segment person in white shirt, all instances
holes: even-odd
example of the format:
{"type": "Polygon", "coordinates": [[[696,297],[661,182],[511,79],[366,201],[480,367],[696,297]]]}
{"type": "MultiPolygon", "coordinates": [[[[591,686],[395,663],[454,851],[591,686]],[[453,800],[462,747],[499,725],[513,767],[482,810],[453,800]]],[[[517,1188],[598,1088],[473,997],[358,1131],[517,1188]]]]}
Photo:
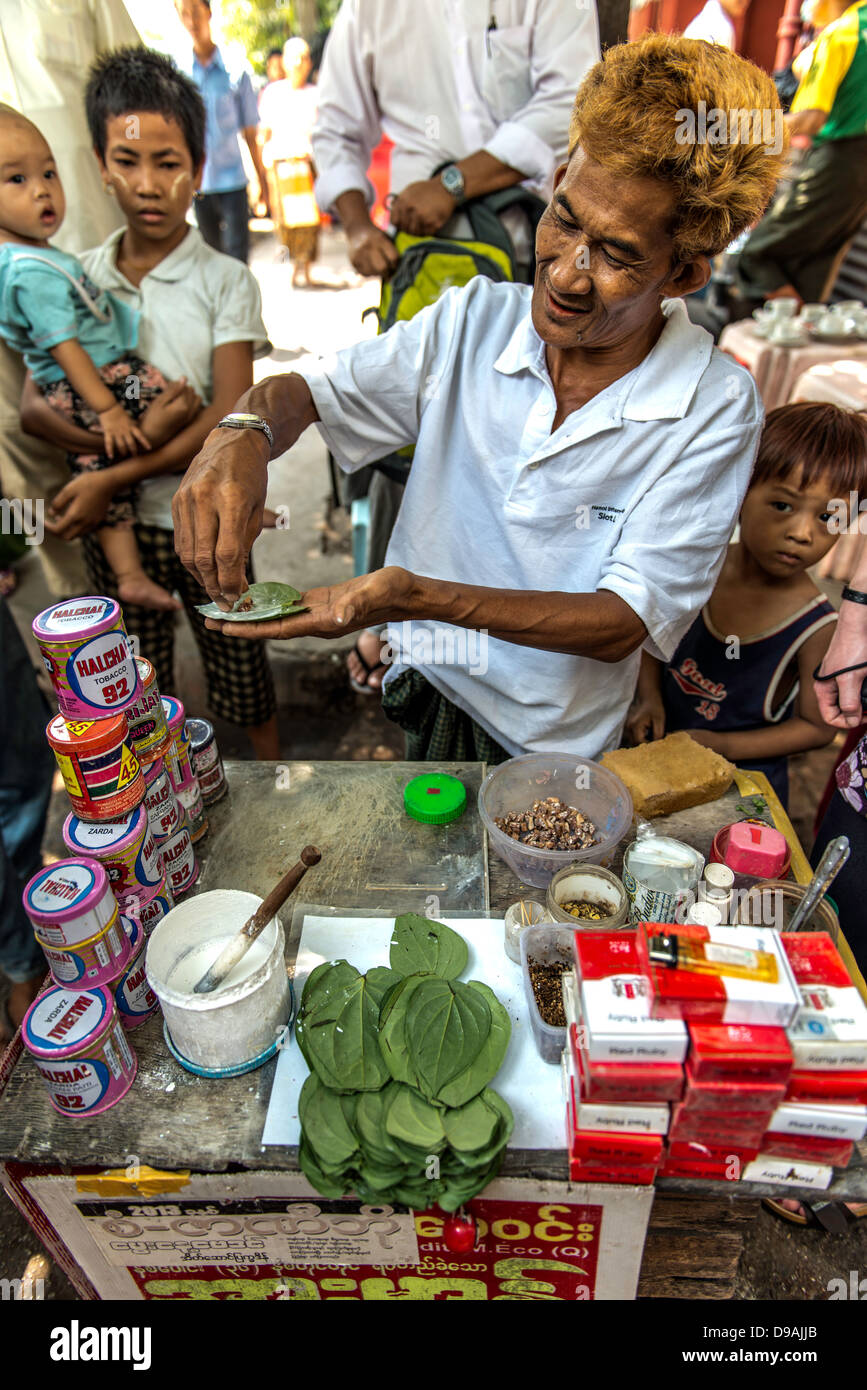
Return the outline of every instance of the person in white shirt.
{"type": "Polygon", "coordinates": [[[361,342],[303,372],[268,379],[241,398],[249,428],[213,430],[175,495],[173,509],[178,555],[226,610],[243,592],[243,563],[262,522],[269,456],[289,447],[315,421],[344,468],[356,469],[387,450],[414,443],[415,460],[383,570],[305,594],[306,613],[277,623],[216,625],[234,637],[335,636],[375,622],[388,623],[395,660],[384,686],[384,708],[406,728],[411,757],[501,759],[510,754],[552,748],[594,758],[618,743],[643,647],[669,656],[714,586],[750,475],[763,413],[752,379],[689,322],[681,299],[707,283],[710,257],[757,218],[780,175],[781,155],[762,142],[717,146],[711,163],[703,146],[676,143],[676,112],[705,100],[723,109],[779,107],[772,80],[723,48],[655,34],[636,44],[613,47],[587,76],[575,100],[568,162],[557,169],[555,194],[539,226],[534,287],[476,279],[376,340],[361,342]]]}
{"type": "Polygon", "coordinates": [[[751,0],[706,0],[704,6],[683,31],[684,37],[704,40],[734,50],[736,46],[736,28],[734,22],[745,14],[751,0]]]}
{"type": "MultiPolygon", "coordinates": [[[[566,156],[569,116],[578,84],[600,52],[595,0],[566,4],[561,0],[448,0],[422,5],[415,0],[344,0],[328,40],[318,87],[319,109],[313,139],[318,206],[338,214],[346,235],[351,263],[360,274],[389,276],[399,259],[393,240],[370,219],[374,190],[367,177],[371,154],[384,132],[395,143],[391,153],[392,227],[414,235],[470,236],[469,222],[458,210],[461,201],[521,183],[548,201],[554,170],[566,156]]],[[[403,484],[376,470],[369,485],[368,569],[380,567],[402,499],[403,484]]],[[[378,690],[383,682],[379,634],[365,632],[346,661],[352,685],[361,692],[378,690]]],[[[531,275],[532,245],[524,213],[514,209],[501,214],[526,280],[531,275]]]]}
{"type": "Polygon", "coordinates": [[[391,155],[392,225],[411,234],[433,234],[452,221],[460,201],[522,182],[547,200],[555,167],[565,158],[569,116],[577,85],[600,54],[595,0],[566,5],[560,0],[446,0],[434,5],[408,0],[343,0],[328,39],[318,85],[318,115],[313,138],[317,200],[323,211],[336,211],[346,233],[353,268],[365,275],[387,275],[398,259],[393,242],[369,217],[375,194],[367,176],[371,155],[384,132],[395,143],[391,155]],[[450,193],[434,170],[451,160],[459,173],[450,193]]]}

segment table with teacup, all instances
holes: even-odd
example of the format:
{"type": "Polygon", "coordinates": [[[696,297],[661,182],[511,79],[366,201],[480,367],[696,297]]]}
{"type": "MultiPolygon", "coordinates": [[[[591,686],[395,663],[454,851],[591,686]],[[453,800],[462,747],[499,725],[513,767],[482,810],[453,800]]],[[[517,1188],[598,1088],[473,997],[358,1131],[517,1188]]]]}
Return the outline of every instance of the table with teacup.
{"type": "Polygon", "coordinates": [[[804,373],[817,366],[835,363],[843,359],[867,366],[867,308],[859,301],[846,301],[834,305],[806,304],[799,308],[796,298],[780,297],[754,311],[752,319],[729,325],[722,333],[719,346],[749,370],[754,377],[766,409],[773,409],[793,399],[796,384],[804,373]]]}

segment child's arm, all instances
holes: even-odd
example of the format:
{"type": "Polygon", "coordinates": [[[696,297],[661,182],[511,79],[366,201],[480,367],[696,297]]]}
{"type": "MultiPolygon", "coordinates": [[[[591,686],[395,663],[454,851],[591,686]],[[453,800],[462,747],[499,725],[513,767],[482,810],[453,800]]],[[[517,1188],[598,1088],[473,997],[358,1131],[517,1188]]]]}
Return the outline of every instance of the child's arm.
{"type": "Polygon", "coordinates": [[[828,623],[803,644],[798,655],[798,663],[800,686],[793,716],[778,723],[741,731],[687,730],[692,738],[735,762],[748,767],[750,759],[760,761],[779,756],[785,756],[825,746],[833,740],[837,731],[822,720],[815,694],[812,674],[822,661],[833,636],[833,627],[828,623]]]}
{"type": "Polygon", "coordinates": [[[65,485],[55,497],[52,506],[51,531],[66,540],[75,539],[100,523],[114,491],[129,487],[145,478],[173,472],[183,472],[200,450],[206,437],[223,416],[233,410],[240,396],[252,386],[252,342],[245,341],[222,344],[213,350],[213,400],[192,422],[165,445],[142,457],[132,458],[94,474],[81,475],[65,485]],[[97,494],[91,498],[91,488],[97,494]]]}
{"type": "Polygon", "coordinates": [[[106,455],[112,460],[116,451],[122,455],[134,453],[138,445],[148,451],[151,447],[146,437],[103,382],[89,355],[76,338],[71,338],[48,349],[72,387],[98,415],[103,436],[103,448],[106,455]]]}
{"type": "Polygon", "coordinates": [[[627,716],[625,732],[633,745],[662,738],[665,731],[665,717],[661,689],[661,663],[642,650],[640,669],[634,697],[627,716]]]}
{"type": "Polygon", "coordinates": [[[52,408],[28,371],[25,376],[19,408],[21,426],[24,433],[44,440],[69,453],[80,454],[98,454],[102,452],[104,440],[101,432],[87,430],[72,423],[68,418],[52,408]]]}

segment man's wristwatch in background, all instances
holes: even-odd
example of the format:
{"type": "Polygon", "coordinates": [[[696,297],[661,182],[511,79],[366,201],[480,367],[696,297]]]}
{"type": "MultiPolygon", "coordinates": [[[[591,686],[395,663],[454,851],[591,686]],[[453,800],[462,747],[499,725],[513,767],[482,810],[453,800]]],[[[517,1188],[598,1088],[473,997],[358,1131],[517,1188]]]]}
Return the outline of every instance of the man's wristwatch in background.
{"type": "Polygon", "coordinates": [[[274,443],[274,438],[270,427],[264,419],[256,414],[239,412],[234,412],[224,416],[219,422],[217,428],[248,429],[254,429],[263,433],[267,438],[270,449],[273,453],[274,443]]]}
{"type": "Polygon", "coordinates": [[[441,172],[439,177],[443,186],[457,204],[463,203],[465,192],[464,176],[456,164],[448,164],[441,172]]]}

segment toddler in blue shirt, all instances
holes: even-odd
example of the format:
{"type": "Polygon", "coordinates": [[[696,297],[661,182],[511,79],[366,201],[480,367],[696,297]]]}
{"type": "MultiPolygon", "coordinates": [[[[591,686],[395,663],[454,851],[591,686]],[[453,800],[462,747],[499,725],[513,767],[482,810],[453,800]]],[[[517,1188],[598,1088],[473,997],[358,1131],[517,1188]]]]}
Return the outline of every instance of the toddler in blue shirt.
{"type": "MultiPolygon", "coordinates": [[[[0,105],[0,334],[12,349],[21,353],[34,379],[51,405],[76,425],[102,433],[102,453],[90,456],[87,467],[107,468],[114,458],[152,447],[138,421],[153,398],[168,385],[163,375],[136,355],[139,314],[90,282],[78,260],[48,245],[48,238],[59,230],[65,211],[64,193],[49,146],[34,124],[12,108],[0,105]]],[[[152,608],[171,610],[180,606],[168,591],[148,577],[143,569],[134,530],[133,493],[117,493],[96,535],[117,580],[119,599],[152,608]]],[[[80,467],[79,456],[69,455],[70,468],[80,467]]]]}

